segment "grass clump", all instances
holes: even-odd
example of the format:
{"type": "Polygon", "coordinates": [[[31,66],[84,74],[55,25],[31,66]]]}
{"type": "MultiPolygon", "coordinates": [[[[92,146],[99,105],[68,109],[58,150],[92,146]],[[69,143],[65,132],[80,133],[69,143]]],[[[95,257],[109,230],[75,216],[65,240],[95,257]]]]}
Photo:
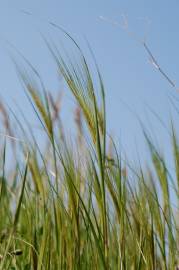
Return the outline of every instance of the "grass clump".
{"type": "MultiPolygon", "coordinates": [[[[100,73],[97,67],[101,100],[97,97],[95,87],[87,62],[79,47],[78,47],[80,63],[73,63],[70,59],[66,62],[58,51],[49,47],[65,81],[75,98],[78,105],[75,119],[77,126],[78,138],[69,143],[58,114],[58,107],[53,98],[46,90],[37,73],[34,74],[40,82],[41,92],[38,85],[19,69],[18,70],[27,92],[28,97],[43,129],[47,142],[46,147],[40,147],[36,138],[31,131],[27,133],[21,123],[16,119],[18,134],[11,134],[11,139],[19,137],[24,141],[17,146],[14,140],[12,144],[14,158],[10,168],[6,168],[7,143],[3,144],[1,154],[0,203],[0,269],[55,269],[159,269],[177,269],[179,241],[178,207],[173,207],[170,186],[171,182],[174,187],[173,193],[178,199],[179,191],[179,146],[174,128],[172,128],[172,144],[176,175],[173,179],[168,171],[165,159],[155,147],[150,139],[145,135],[151,154],[152,165],[150,169],[133,169],[125,164],[118,152],[112,138],[108,140],[106,129],[105,94],[104,87],[100,73]],[[109,143],[111,144],[110,151],[106,150],[109,143]],[[87,129],[81,128],[84,123],[87,129]]],[[[8,121],[9,130],[11,125],[8,121]]]]}

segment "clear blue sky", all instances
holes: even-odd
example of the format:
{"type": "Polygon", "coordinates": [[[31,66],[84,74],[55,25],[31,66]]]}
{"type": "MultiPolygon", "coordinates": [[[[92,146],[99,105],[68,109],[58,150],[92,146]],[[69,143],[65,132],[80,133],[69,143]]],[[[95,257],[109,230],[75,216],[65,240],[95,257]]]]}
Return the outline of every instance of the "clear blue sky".
{"type": "MultiPolygon", "coordinates": [[[[62,26],[73,35],[84,50],[88,58],[91,58],[86,48],[84,37],[89,41],[95,55],[105,82],[107,102],[108,124],[108,129],[123,145],[130,157],[136,157],[136,146],[144,161],[146,150],[140,125],[136,115],[141,119],[147,128],[149,128],[164,152],[168,155],[169,149],[169,138],[167,132],[150,111],[149,108],[155,112],[169,128],[171,114],[176,124],[179,117],[173,110],[169,99],[174,94],[177,98],[177,93],[161,75],[150,63],[147,54],[142,46],[131,37],[122,29],[99,19],[99,15],[121,23],[123,13],[127,18],[130,31],[142,39],[146,33],[147,27],[147,43],[163,69],[175,81],[179,88],[178,74],[179,70],[179,55],[178,51],[179,45],[179,18],[178,14],[179,6],[179,0],[152,0],[148,1],[140,0],[112,0],[108,1],[104,0],[70,0],[33,0],[29,1],[19,0],[1,0],[0,5],[0,94],[13,108],[15,101],[23,109],[31,122],[30,108],[18,80],[11,60],[9,56],[9,51],[18,58],[17,54],[9,46],[7,41],[15,45],[32,63],[39,71],[49,90],[54,93],[62,87],[62,83],[58,81],[56,67],[39,33],[40,32],[57,43],[64,42],[63,35],[48,25],[47,20],[54,22],[62,26]],[[34,16],[29,16],[20,11],[29,11],[34,16]]],[[[63,113],[65,120],[73,110],[73,104],[69,92],[65,93],[66,104],[63,113]]]]}

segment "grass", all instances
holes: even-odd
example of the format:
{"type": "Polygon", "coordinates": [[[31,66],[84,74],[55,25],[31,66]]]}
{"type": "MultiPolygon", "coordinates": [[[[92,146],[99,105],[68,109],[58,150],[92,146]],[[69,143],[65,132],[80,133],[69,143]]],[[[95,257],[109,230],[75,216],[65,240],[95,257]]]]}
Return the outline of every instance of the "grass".
{"type": "Polygon", "coordinates": [[[175,166],[176,176],[171,176],[164,158],[157,149],[148,136],[144,134],[150,151],[152,164],[148,169],[138,168],[132,168],[122,160],[112,139],[107,136],[106,126],[105,93],[103,82],[98,67],[96,69],[99,81],[99,93],[101,98],[97,98],[97,91],[87,62],[81,50],[76,44],[79,56],[79,63],[73,62],[71,58],[65,60],[58,51],[47,44],[57,64],[60,76],[62,75],[69,89],[72,93],[78,105],[76,116],[77,138],[72,138],[72,144],[68,141],[59,116],[59,103],[46,90],[37,71],[31,66],[33,79],[16,64],[16,68],[24,86],[27,96],[47,138],[47,143],[45,147],[40,147],[30,127],[28,132],[19,120],[14,116],[17,128],[15,133],[9,118],[6,109],[0,104],[6,130],[9,135],[1,147],[0,210],[0,269],[21,269],[25,270],[36,269],[122,269],[177,269],[178,262],[179,234],[178,210],[179,204],[179,146],[175,130],[173,125],[171,131],[171,144],[175,166]],[[6,166],[8,149],[7,145],[11,137],[13,158],[11,166],[6,166]],[[176,208],[173,204],[172,193],[177,197],[176,208]],[[171,193],[171,183],[174,187],[171,193]]]}

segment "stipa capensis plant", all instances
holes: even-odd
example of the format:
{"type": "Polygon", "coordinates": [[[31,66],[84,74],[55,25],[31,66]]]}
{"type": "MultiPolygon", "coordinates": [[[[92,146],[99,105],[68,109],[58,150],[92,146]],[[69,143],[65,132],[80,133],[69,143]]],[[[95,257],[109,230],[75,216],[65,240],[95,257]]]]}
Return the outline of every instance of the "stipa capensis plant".
{"type": "Polygon", "coordinates": [[[171,186],[171,182],[178,201],[178,143],[176,133],[172,126],[172,144],[174,156],[176,179],[171,176],[165,159],[145,133],[145,137],[150,150],[152,165],[145,169],[141,166],[137,169],[132,167],[123,157],[117,148],[112,138],[108,140],[106,125],[105,93],[102,78],[97,66],[96,71],[99,80],[98,89],[100,94],[97,99],[97,91],[95,82],[86,59],[81,50],[76,44],[79,57],[79,63],[70,58],[66,59],[58,51],[47,43],[58,67],[59,75],[63,77],[76,102],[75,121],[77,129],[77,138],[69,140],[60,116],[61,104],[61,95],[56,99],[47,90],[35,68],[30,66],[31,71],[27,73],[16,64],[17,71],[23,83],[28,98],[37,117],[43,133],[43,140],[47,143],[44,147],[40,145],[30,125],[27,130],[14,114],[13,116],[19,129],[13,130],[13,137],[19,139],[12,174],[9,174],[5,166],[8,154],[6,149],[7,139],[1,152],[2,162],[0,194],[0,255],[0,269],[175,269],[177,265],[179,240],[178,233],[178,209],[173,206],[171,186]]]}

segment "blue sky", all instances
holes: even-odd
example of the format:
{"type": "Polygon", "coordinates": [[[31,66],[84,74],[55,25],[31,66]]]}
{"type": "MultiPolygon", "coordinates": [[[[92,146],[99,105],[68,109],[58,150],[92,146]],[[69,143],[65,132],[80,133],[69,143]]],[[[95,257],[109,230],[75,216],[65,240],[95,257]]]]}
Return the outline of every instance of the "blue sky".
{"type": "MultiPolygon", "coordinates": [[[[103,77],[106,89],[108,131],[123,145],[130,158],[136,158],[137,150],[143,159],[146,159],[146,149],[138,118],[138,116],[149,130],[162,150],[168,156],[170,155],[169,138],[167,131],[151,111],[155,113],[169,129],[171,116],[177,125],[178,116],[172,106],[169,97],[177,96],[177,92],[170,85],[152,65],[144,48],[121,27],[117,27],[100,18],[100,16],[122,23],[124,14],[127,19],[130,31],[140,39],[147,37],[147,43],[160,65],[179,87],[178,73],[179,67],[179,32],[178,28],[179,22],[178,12],[179,8],[179,1],[175,0],[166,1],[156,0],[145,1],[139,0],[133,1],[125,0],[121,1],[92,0],[88,1],[77,0],[73,1],[65,0],[56,0],[6,1],[1,0],[0,10],[0,95],[15,111],[16,102],[27,115],[29,121],[33,123],[33,117],[30,106],[27,101],[17,77],[9,54],[20,60],[16,52],[7,43],[12,43],[22,54],[26,56],[39,71],[49,90],[54,94],[60,89],[64,89],[61,81],[57,79],[57,71],[53,60],[41,37],[40,32],[58,45],[62,43],[69,48],[62,34],[48,24],[48,20],[58,24],[68,30],[81,46],[90,62],[90,54],[87,49],[85,38],[88,40],[97,60],[103,77]],[[29,16],[21,11],[31,12],[34,16],[29,16]]],[[[74,104],[69,93],[65,89],[63,115],[65,122],[71,123],[66,119],[72,115],[74,104]]]]}

